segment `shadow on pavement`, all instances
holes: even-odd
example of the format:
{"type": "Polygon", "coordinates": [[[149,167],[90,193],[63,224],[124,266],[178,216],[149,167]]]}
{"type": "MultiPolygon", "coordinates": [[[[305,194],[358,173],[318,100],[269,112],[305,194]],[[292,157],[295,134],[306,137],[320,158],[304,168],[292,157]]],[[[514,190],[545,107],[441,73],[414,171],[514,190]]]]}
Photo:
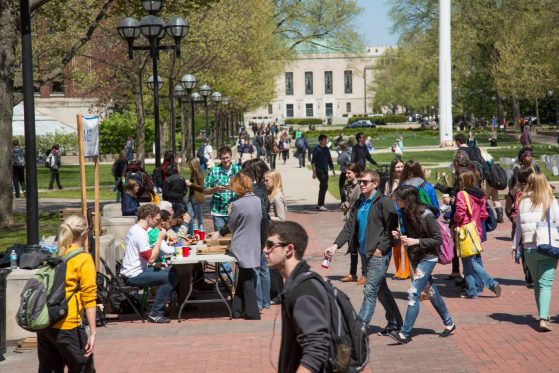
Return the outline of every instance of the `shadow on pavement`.
{"type": "Polygon", "coordinates": [[[497,321],[510,323],[520,325],[526,325],[537,331],[539,330],[538,326],[537,321],[532,315],[518,315],[503,313],[493,313],[488,316],[492,319],[497,321]]]}

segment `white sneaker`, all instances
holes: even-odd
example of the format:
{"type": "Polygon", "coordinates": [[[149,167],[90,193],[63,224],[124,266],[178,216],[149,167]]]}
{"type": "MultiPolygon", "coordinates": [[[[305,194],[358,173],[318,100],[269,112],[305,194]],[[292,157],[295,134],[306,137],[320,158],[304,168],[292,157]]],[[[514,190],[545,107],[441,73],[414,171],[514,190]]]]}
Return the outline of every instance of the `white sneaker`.
{"type": "Polygon", "coordinates": [[[327,208],[324,206],[317,206],[317,208],[316,206],[317,210],[322,211],[327,211],[327,208]]]}

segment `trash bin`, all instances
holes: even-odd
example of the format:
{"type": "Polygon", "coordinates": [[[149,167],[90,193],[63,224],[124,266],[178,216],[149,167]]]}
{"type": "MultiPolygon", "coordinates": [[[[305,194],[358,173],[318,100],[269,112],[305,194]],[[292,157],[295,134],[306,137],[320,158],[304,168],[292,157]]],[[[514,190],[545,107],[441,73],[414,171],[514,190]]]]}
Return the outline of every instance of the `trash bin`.
{"type": "Polygon", "coordinates": [[[0,269],[0,361],[4,360],[4,356],[3,356],[6,352],[6,330],[7,326],[6,313],[6,288],[7,284],[6,277],[11,273],[11,269],[0,269]]]}

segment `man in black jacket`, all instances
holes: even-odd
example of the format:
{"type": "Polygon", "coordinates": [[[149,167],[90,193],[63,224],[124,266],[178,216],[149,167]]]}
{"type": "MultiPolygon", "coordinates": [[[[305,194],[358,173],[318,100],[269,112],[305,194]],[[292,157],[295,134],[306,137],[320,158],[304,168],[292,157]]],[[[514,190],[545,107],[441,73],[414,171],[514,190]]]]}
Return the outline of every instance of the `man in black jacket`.
{"type": "Polygon", "coordinates": [[[289,221],[274,223],[268,231],[267,238],[263,250],[268,266],[281,272],[285,281],[285,289],[282,295],[282,335],[278,367],[278,373],[291,372],[320,372],[323,368],[323,364],[328,358],[330,339],[329,327],[330,323],[329,318],[330,311],[327,293],[323,285],[315,279],[310,279],[300,282],[298,286],[293,287],[294,281],[298,276],[309,272],[310,268],[303,257],[308,241],[308,237],[303,227],[297,223],[289,221]],[[284,294],[290,294],[287,299],[284,294]]]}
{"type": "Polygon", "coordinates": [[[379,174],[375,171],[365,170],[358,181],[361,191],[361,197],[353,206],[348,215],[345,225],[332,246],[326,249],[324,253],[326,258],[331,258],[337,249],[346,243],[350,244],[350,250],[357,244],[363,265],[366,265],[366,280],[364,288],[364,298],[359,315],[364,324],[368,325],[374,313],[377,297],[385,309],[388,325],[380,331],[379,335],[387,336],[391,332],[400,329],[403,323],[402,317],[392,294],[387,284],[385,276],[390,261],[392,249],[391,232],[398,228],[398,218],[393,202],[377,190],[380,180],[379,174]]]}
{"type": "Polygon", "coordinates": [[[357,133],[356,136],[357,143],[352,148],[352,153],[351,162],[359,164],[361,168],[361,170],[365,170],[366,166],[366,161],[368,161],[374,165],[378,165],[376,161],[372,158],[365,144],[366,139],[363,133],[357,133]]]}
{"type": "Polygon", "coordinates": [[[173,166],[168,167],[167,172],[168,177],[163,181],[162,191],[163,193],[163,199],[172,203],[174,211],[182,210],[186,210],[184,202],[184,197],[187,191],[187,187],[185,179],[179,174],[176,165],[171,165],[173,166]]]}
{"type": "Polygon", "coordinates": [[[311,163],[313,171],[312,177],[314,179],[318,178],[319,182],[319,190],[317,210],[322,211],[326,211],[327,209],[324,205],[325,197],[328,187],[328,166],[332,171],[332,175],[335,176],[335,171],[329,148],[327,145],[328,141],[328,137],[322,133],[318,138],[319,143],[320,144],[313,149],[311,163]]]}

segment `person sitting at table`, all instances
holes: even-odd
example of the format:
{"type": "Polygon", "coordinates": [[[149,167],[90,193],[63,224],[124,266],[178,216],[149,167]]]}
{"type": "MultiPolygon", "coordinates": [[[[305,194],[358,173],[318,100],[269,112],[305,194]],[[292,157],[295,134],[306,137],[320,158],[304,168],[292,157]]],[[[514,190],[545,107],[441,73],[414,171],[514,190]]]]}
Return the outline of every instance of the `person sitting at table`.
{"type": "Polygon", "coordinates": [[[121,202],[121,210],[123,216],[136,216],[138,211],[139,206],[139,202],[137,196],[138,191],[139,193],[140,186],[136,179],[132,178],[129,178],[126,183],[122,197],[121,202]]]}
{"type": "Polygon", "coordinates": [[[191,241],[192,237],[189,233],[191,218],[190,216],[184,208],[180,208],[174,212],[173,217],[170,224],[171,226],[171,231],[175,233],[178,241],[182,242],[191,241]]]}
{"type": "Polygon", "coordinates": [[[152,267],[148,267],[148,264],[153,264],[159,255],[162,242],[166,239],[167,234],[166,230],[162,228],[158,235],[156,243],[151,248],[147,231],[147,229],[156,227],[161,217],[161,213],[160,208],[152,204],[147,204],[142,206],[138,210],[138,222],[130,228],[125,239],[125,252],[120,275],[124,278],[127,285],[141,288],[145,288],[151,286],[157,286],[158,288],[151,310],[147,317],[148,322],[157,323],[169,323],[170,319],[164,316],[166,306],[171,296],[172,291],[178,282],[178,277],[173,267],[156,270],[152,267]]]}
{"type": "MultiPolygon", "coordinates": [[[[152,247],[156,244],[159,234],[162,229],[169,231],[171,227],[171,215],[167,210],[162,210],[160,214],[161,219],[157,226],[153,228],[149,228],[147,232],[149,240],[150,247],[152,247]]],[[[175,248],[174,246],[177,241],[176,237],[174,237],[168,234],[166,240],[162,241],[160,249],[160,254],[157,261],[165,263],[164,256],[167,255],[173,255],[175,252],[175,248]]]]}
{"type": "Polygon", "coordinates": [[[260,198],[253,193],[253,182],[244,172],[240,172],[231,179],[230,190],[238,196],[237,200],[231,203],[231,207],[228,224],[220,229],[219,234],[222,236],[232,232],[230,252],[238,260],[239,271],[237,287],[232,303],[232,317],[236,319],[243,318],[249,320],[261,320],[257,302],[255,285],[256,275],[254,269],[260,266],[260,256],[261,252],[260,231],[262,216],[262,210],[260,198]]]}

